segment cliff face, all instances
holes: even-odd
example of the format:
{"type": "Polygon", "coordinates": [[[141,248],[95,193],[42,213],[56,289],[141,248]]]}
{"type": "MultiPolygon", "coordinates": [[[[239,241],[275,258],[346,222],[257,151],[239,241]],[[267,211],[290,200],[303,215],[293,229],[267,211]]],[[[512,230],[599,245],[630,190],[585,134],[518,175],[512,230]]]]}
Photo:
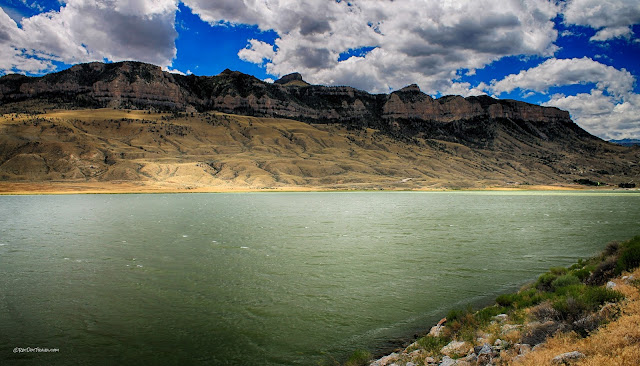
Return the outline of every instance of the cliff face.
{"type": "Polygon", "coordinates": [[[289,118],[307,122],[324,123],[336,123],[357,128],[372,127],[394,135],[409,137],[418,135],[448,140],[482,144],[482,140],[495,139],[496,124],[516,125],[516,129],[530,130],[540,138],[553,138],[556,134],[550,132],[561,126],[568,127],[582,137],[591,136],[573,124],[567,112],[555,108],[543,107],[513,100],[497,100],[487,96],[474,97],[446,96],[435,100],[422,92],[415,84],[387,95],[374,95],[349,87],[329,87],[308,85],[298,73],[288,75],[272,84],[263,82],[252,76],[227,70],[214,77],[183,76],[162,71],[160,67],[137,62],[122,62],[113,64],[93,63],[77,65],[67,70],[36,78],[17,75],[8,75],[0,78],[0,104],[29,99],[39,99],[85,107],[125,107],[154,108],[164,110],[212,110],[245,115],[289,118]],[[475,130],[480,136],[467,135],[475,130]]]}

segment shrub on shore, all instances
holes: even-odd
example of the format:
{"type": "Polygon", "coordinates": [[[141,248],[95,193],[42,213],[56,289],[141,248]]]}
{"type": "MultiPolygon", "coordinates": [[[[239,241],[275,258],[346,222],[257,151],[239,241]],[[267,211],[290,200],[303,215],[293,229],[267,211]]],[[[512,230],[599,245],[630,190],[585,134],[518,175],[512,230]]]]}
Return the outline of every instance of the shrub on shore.
{"type": "Polygon", "coordinates": [[[639,266],[640,266],[640,236],[637,236],[630,240],[626,242],[621,245],[621,252],[617,261],[616,269],[616,273],[619,274],[624,271],[628,271],[639,266]]]}
{"type": "Polygon", "coordinates": [[[619,301],[624,298],[622,294],[614,290],[600,286],[616,275],[640,265],[640,235],[628,241],[609,243],[601,255],[587,260],[581,260],[568,268],[555,267],[540,276],[534,284],[525,287],[519,292],[501,295],[496,298],[496,304],[474,312],[469,308],[462,310],[453,310],[448,313],[446,326],[439,337],[427,336],[419,339],[417,343],[430,353],[436,354],[443,344],[455,339],[475,343],[479,330],[487,327],[496,315],[504,313],[512,319],[528,317],[533,322],[522,336],[522,342],[536,345],[558,331],[573,330],[584,337],[608,319],[602,316],[591,316],[604,304],[619,301]]]}

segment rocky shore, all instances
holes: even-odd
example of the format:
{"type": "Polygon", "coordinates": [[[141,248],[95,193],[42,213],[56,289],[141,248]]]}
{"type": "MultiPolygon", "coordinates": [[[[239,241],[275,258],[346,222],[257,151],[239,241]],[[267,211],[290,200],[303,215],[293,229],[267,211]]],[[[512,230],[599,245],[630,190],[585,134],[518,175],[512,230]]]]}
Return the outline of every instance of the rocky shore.
{"type": "Polygon", "coordinates": [[[536,283],[524,286],[518,293],[498,296],[495,304],[477,311],[465,310],[454,310],[432,327],[427,335],[418,339],[407,347],[372,361],[351,359],[345,365],[394,366],[420,366],[557,365],[606,365],[633,366],[640,360],[640,255],[640,235],[623,243],[611,242],[600,256],[578,263],[568,268],[553,268],[538,279],[536,283]]]}

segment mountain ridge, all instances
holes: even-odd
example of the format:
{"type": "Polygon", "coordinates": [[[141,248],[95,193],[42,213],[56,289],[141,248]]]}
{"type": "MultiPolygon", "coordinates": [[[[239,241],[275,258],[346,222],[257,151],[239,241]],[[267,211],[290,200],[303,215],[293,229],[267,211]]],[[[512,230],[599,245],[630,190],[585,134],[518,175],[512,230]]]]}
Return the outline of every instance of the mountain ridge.
{"type": "Polygon", "coordinates": [[[528,185],[571,185],[580,183],[634,186],[640,177],[640,149],[614,145],[589,134],[571,120],[568,112],[511,100],[499,100],[486,96],[432,98],[413,84],[388,94],[372,94],[351,87],[307,85],[300,74],[290,74],[277,83],[267,83],[237,71],[226,70],[215,76],[178,75],[163,71],[157,66],[136,62],[108,64],[95,62],[39,77],[8,75],[0,78],[0,182],[136,182],[142,184],[199,187],[315,187],[331,189],[407,189],[528,185]]]}
{"type": "Polygon", "coordinates": [[[298,73],[286,75],[276,83],[268,83],[237,71],[226,70],[215,76],[185,76],[164,71],[158,66],[130,61],[108,64],[96,62],[76,65],[66,70],[37,77],[10,75],[0,78],[0,104],[36,98],[52,99],[75,106],[88,107],[155,108],[161,110],[211,111],[254,116],[291,118],[307,122],[322,123],[337,123],[356,128],[370,127],[399,135],[411,135],[431,130],[418,125],[415,121],[423,121],[422,125],[436,124],[464,120],[501,118],[536,123],[571,121],[568,112],[552,107],[544,107],[513,100],[500,100],[485,96],[476,97],[446,96],[436,99],[422,92],[415,84],[387,94],[372,94],[347,86],[330,86],[308,85],[298,73]]]}

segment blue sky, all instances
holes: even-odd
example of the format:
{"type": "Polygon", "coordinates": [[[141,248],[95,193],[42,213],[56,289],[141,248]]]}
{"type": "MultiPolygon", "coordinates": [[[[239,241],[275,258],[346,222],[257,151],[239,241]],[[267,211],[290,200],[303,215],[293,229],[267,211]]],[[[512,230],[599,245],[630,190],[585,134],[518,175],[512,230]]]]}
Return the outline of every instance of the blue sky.
{"type": "Polygon", "coordinates": [[[289,72],[300,72],[308,82],[326,85],[348,85],[374,93],[387,93],[416,82],[425,93],[436,97],[449,94],[471,95],[488,94],[495,97],[515,99],[568,110],[575,122],[588,131],[603,138],[640,138],[640,86],[637,81],[640,74],[640,2],[636,0],[460,0],[456,1],[422,0],[385,1],[340,0],[0,0],[0,74],[15,73],[38,75],[61,70],[79,62],[135,60],[156,64],[168,71],[186,74],[215,75],[227,68],[240,71],[270,82],[289,72]]]}

